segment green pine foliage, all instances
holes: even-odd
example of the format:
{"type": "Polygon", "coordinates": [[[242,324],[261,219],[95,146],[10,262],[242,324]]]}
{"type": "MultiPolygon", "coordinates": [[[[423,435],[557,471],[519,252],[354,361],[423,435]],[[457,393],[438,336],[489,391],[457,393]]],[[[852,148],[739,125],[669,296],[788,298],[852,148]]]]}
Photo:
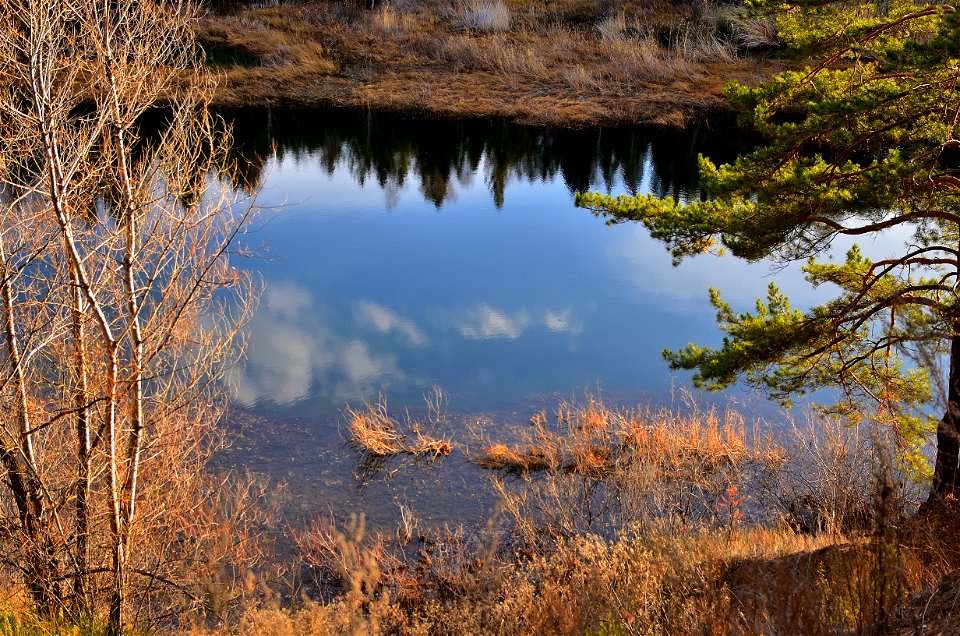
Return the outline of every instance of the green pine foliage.
{"type": "MultiPolygon", "coordinates": [[[[920,450],[938,424],[921,410],[931,399],[932,365],[916,361],[936,361],[960,335],[960,311],[957,288],[960,271],[960,145],[956,128],[960,115],[960,19],[952,6],[881,0],[874,2],[758,2],[753,9],[777,13],[780,38],[796,52],[818,55],[819,64],[781,74],[759,87],[729,86],[728,95],[741,114],[741,123],[758,131],[768,141],[732,164],[718,166],[701,156],[701,179],[708,197],[702,200],[579,194],[576,202],[613,222],[640,221],[671,251],[675,261],[703,252],[728,253],[747,260],[804,261],[807,280],[814,286],[829,285],[838,292],[830,302],[799,312],[773,284],[753,312],[735,312],[714,289],[710,293],[725,340],[717,349],[692,344],[664,355],[674,369],[694,369],[696,385],[719,390],[741,379],[786,402],[794,395],[828,387],[842,388],[840,400],[829,408],[850,417],[873,417],[897,427],[904,441],[904,462],[921,473],[930,473],[920,450]],[[904,239],[900,253],[871,261],[855,246],[840,263],[828,258],[835,239],[842,236],[873,237],[888,232],[904,239]]],[[[948,405],[946,417],[956,438],[959,404],[948,405]]],[[[952,401],[960,394],[960,371],[946,380],[952,401]]]]}

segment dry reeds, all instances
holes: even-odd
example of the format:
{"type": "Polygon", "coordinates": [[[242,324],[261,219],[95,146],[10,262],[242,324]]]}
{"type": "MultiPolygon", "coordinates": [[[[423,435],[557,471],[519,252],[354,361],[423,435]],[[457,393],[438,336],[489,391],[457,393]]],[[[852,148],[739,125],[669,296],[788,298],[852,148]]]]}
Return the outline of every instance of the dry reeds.
{"type": "MultiPolygon", "coordinates": [[[[319,602],[307,602],[298,609],[257,609],[243,614],[240,633],[317,633],[667,634],[808,634],[955,633],[954,599],[960,598],[960,577],[946,575],[960,565],[960,504],[948,499],[910,519],[909,487],[892,461],[896,441],[867,428],[821,418],[809,426],[781,426],[777,442],[747,424],[736,412],[711,408],[619,409],[590,398],[582,402],[562,404],[553,416],[538,412],[520,431],[500,431],[511,442],[487,444],[472,462],[519,478],[495,479],[502,497],[499,513],[484,530],[432,529],[412,521],[411,512],[402,506],[403,524],[394,534],[369,535],[355,517],[341,531],[331,522],[317,523],[295,536],[304,562],[322,582],[319,602]],[[827,524],[798,525],[785,508],[795,497],[811,497],[827,524]]],[[[384,446],[395,449],[414,445],[415,427],[404,435],[381,402],[365,409],[366,429],[384,429],[384,446]]]]}
{"type": "Polygon", "coordinates": [[[771,65],[753,59],[749,64],[736,60],[736,38],[728,25],[723,33],[709,18],[713,9],[692,4],[642,3],[630,0],[611,13],[589,0],[561,0],[545,5],[525,0],[427,0],[387,3],[372,11],[364,11],[356,4],[305,2],[258,8],[248,7],[232,14],[210,14],[203,22],[201,39],[226,81],[217,101],[236,104],[272,103],[279,99],[312,104],[323,102],[459,115],[492,115],[571,125],[602,122],[671,121],[719,104],[723,86],[732,80],[747,81],[770,73],[771,65]]]}
{"type": "Polygon", "coordinates": [[[401,431],[403,427],[399,421],[389,415],[385,398],[381,396],[376,403],[366,403],[362,409],[346,408],[348,444],[367,456],[378,458],[387,458],[403,454],[414,456],[431,456],[435,458],[449,455],[453,446],[449,439],[425,432],[420,424],[408,423],[406,432],[401,431]]]}
{"type": "Polygon", "coordinates": [[[622,460],[656,462],[662,470],[674,472],[693,466],[706,473],[725,465],[733,465],[747,457],[758,462],[775,463],[783,459],[785,451],[765,438],[749,444],[742,416],[731,410],[720,412],[714,409],[681,416],[669,410],[611,410],[598,400],[590,399],[584,404],[562,403],[557,410],[555,425],[549,426],[546,413],[540,412],[532,418],[530,427],[521,434],[523,441],[512,447],[496,442],[483,449],[472,461],[479,467],[521,474],[540,471],[557,471],[600,474],[613,468],[615,463],[622,460]]]}
{"type": "Polygon", "coordinates": [[[387,414],[386,401],[382,398],[375,404],[367,403],[360,411],[350,408],[346,410],[347,419],[348,443],[356,448],[375,456],[392,456],[404,452],[405,448],[403,444],[405,437],[397,431],[398,422],[387,414]]]}
{"type": "Polygon", "coordinates": [[[487,469],[498,470],[515,474],[522,474],[553,469],[557,468],[556,456],[548,453],[546,449],[534,447],[518,451],[502,443],[497,443],[484,448],[482,455],[472,458],[472,462],[479,467],[487,469]]]}
{"type": "MultiPolygon", "coordinates": [[[[593,398],[581,403],[561,403],[553,419],[541,411],[527,425],[503,431],[510,442],[487,443],[469,459],[475,465],[515,479],[493,478],[513,538],[530,549],[541,550],[552,541],[588,533],[612,536],[625,530],[642,532],[665,525],[678,531],[730,529],[742,525],[783,525],[805,533],[824,533],[841,538],[871,532],[878,466],[887,460],[896,442],[831,418],[816,417],[805,427],[796,424],[772,428],[761,423],[747,424],[738,412],[714,408],[660,409],[614,409],[593,398]]],[[[916,505],[917,487],[898,473],[893,475],[887,505],[901,512],[916,505]]]]}

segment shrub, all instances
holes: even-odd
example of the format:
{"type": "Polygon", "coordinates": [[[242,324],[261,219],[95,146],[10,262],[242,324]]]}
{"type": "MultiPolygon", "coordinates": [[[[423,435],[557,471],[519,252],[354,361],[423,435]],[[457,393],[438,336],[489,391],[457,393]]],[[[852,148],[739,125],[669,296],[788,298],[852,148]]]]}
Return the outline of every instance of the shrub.
{"type": "Polygon", "coordinates": [[[461,27],[472,30],[498,32],[509,30],[511,21],[510,10],[502,0],[466,0],[457,7],[457,13],[461,27]]]}

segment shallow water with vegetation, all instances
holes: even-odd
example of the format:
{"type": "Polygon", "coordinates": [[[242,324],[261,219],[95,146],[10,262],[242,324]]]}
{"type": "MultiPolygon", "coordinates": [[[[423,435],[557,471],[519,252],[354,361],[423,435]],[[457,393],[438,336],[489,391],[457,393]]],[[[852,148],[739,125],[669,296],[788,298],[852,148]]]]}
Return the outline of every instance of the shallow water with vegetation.
{"type": "Polygon", "coordinates": [[[611,402],[665,404],[688,378],[672,376],[659,353],[665,348],[719,339],[706,288],[719,287],[735,303],[747,306],[774,279],[801,302],[812,295],[798,274],[707,256],[673,267],[669,255],[636,224],[612,226],[573,205],[573,193],[584,190],[697,197],[697,154],[728,161],[746,146],[743,135],[732,130],[624,128],[561,130],[520,126],[498,121],[442,121],[355,111],[258,110],[225,112],[234,127],[237,167],[231,175],[236,187],[259,192],[258,202],[269,210],[269,221],[246,241],[264,248],[265,258],[250,262],[265,284],[261,303],[250,325],[250,344],[246,364],[231,379],[243,433],[227,460],[290,482],[290,507],[309,515],[331,508],[338,513],[365,509],[376,518],[391,517],[401,501],[431,487],[438,494],[421,514],[437,519],[461,518],[464,498],[478,497],[477,476],[458,456],[428,470],[398,471],[390,484],[375,483],[358,492],[353,455],[343,446],[344,407],[385,395],[392,412],[425,418],[424,395],[435,386],[444,390],[447,433],[478,436],[499,423],[520,421],[560,400],[600,393],[611,402]]]}

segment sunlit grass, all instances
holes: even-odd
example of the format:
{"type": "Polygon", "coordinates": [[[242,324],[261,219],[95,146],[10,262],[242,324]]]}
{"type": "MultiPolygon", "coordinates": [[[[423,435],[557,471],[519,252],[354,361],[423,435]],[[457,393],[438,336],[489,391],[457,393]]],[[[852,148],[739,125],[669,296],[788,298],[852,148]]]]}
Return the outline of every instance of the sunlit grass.
{"type": "Polygon", "coordinates": [[[376,403],[367,403],[361,408],[348,408],[345,413],[347,418],[347,442],[361,453],[374,457],[386,458],[402,454],[417,456],[445,456],[450,454],[452,447],[451,441],[444,437],[427,433],[421,423],[409,422],[404,425],[388,413],[386,401],[382,396],[376,403]]]}
{"type": "Polygon", "coordinates": [[[728,80],[752,80],[770,74],[763,63],[738,60],[738,39],[718,16],[719,6],[629,1],[614,13],[586,0],[567,0],[546,6],[526,0],[495,1],[465,0],[458,2],[383,3],[373,10],[363,10],[360,3],[293,3],[208,15],[202,26],[202,37],[226,82],[218,98],[225,103],[269,103],[281,98],[310,103],[326,100],[345,105],[363,105],[464,115],[493,115],[570,124],[618,120],[669,122],[715,103],[728,80]]]}

